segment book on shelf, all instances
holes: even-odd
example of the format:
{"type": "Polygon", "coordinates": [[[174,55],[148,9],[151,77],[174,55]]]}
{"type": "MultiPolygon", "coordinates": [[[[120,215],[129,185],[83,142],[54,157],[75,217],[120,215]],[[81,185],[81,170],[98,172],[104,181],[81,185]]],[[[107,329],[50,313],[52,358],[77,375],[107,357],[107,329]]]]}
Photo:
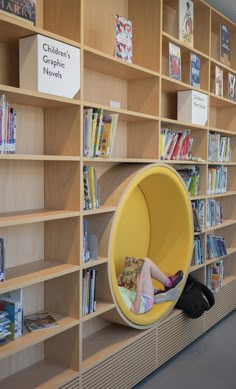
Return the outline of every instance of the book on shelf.
{"type": "Polygon", "coordinates": [[[200,56],[196,55],[197,54],[190,53],[190,85],[197,88],[200,88],[200,71],[201,63],[200,56]]]}
{"type": "Polygon", "coordinates": [[[179,40],[188,44],[192,47],[193,47],[194,30],[194,4],[192,0],[179,0],[179,40]]]}
{"type": "Polygon", "coordinates": [[[191,263],[192,267],[193,266],[199,265],[203,263],[202,247],[201,240],[199,236],[195,237],[194,238],[193,253],[191,263]]]}
{"type": "Polygon", "coordinates": [[[223,68],[222,70],[219,66],[215,65],[215,94],[218,96],[223,97],[223,68]]]}
{"type": "Polygon", "coordinates": [[[4,311],[0,311],[0,344],[1,344],[7,341],[7,336],[11,335],[10,328],[10,320],[8,317],[8,312],[4,311]]]}
{"type": "Polygon", "coordinates": [[[132,63],[132,22],[124,17],[117,15],[115,17],[115,43],[116,41],[115,50],[115,57],[123,60],[129,63],[132,63]]]}
{"type": "Polygon", "coordinates": [[[8,331],[11,333],[5,337],[9,340],[13,340],[23,335],[23,298],[22,289],[17,289],[0,295],[0,311],[2,311],[7,312],[7,316],[10,321],[9,324],[8,331]]]}
{"type": "Polygon", "coordinates": [[[235,86],[236,76],[233,74],[229,72],[228,75],[228,98],[231,100],[235,101],[235,86]]]}
{"type": "Polygon", "coordinates": [[[118,279],[118,285],[126,288],[132,290],[137,288],[137,278],[140,273],[141,273],[144,262],[144,260],[140,258],[126,256],[125,259],[124,266],[122,270],[122,272],[118,279]]]}
{"type": "Polygon", "coordinates": [[[227,185],[228,171],[227,166],[224,166],[220,165],[218,166],[210,166],[208,169],[208,177],[207,190],[207,194],[218,194],[225,193],[227,190],[227,185]]]}
{"type": "Polygon", "coordinates": [[[200,185],[200,175],[199,166],[195,165],[192,166],[178,166],[177,165],[176,170],[184,182],[190,196],[197,196],[199,195],[200,185]]]}
{"type": "Polygon", "coordinates": [[[230,162],[231,160],[232,155],[230,137],[226,136],[213,132],[209,132],[208,147],[208,160],[212,162],[230,162]]]}
{"type": "Polygon", "coordinates": [[[3,282],[5,279],[5,243],[4,238],[0,238],[0,282],[3,282]]]}
{"type": "Polygon", "coordinates": [[[57,321],[54,319],[52,315],[47,312],[39,312],[41,313],[37,313],[30,315],[28,315],[24,317],[24,324],[27,329],[31,332],[45,329],[57,327],[58,325],[57,321]]]}
{"type": "Polygon", "coordinates": [[[192,90],[188,90],[184,91],[178,91],[177,102],[177,120],[188,123],[204,126],[207,124],[208,116],[208,95],[204,93],[198,91],[192,90]]]}
{"type": "Polygon", "coordinates": [[[95,168],[91,166],[84,165],[83,168],[83,181],[84,185],[83,208],[85,210],[89,210],[96,209],[100,207],[100,190],[98,185],[97,178],[96,168],[95,168]]]}
{"type": "Polygon", "coordinates": [[[186,160],[191,159],[191,151],[190,130],[172,131],[167,128],[162,128],[160,138],[160,159],[167,160],[186,160]]]}
{"type": "Polygon", "coordinates": [[[206,281],[207,287],[216,292],[223,286],[224,263],[223,261],[224,260],[219,260],[212,264],[208,265],[206,269],[206,281]]]}
{"type": "Polygon", "coordinates": [[[194,227],[194,231],[196,232],[200,232],[204,229],[205,221],[205,204],[204,200],[192,200],[191,203],[193,211],[194,227]]]}
{"type": "Polygon", "coordinates": [[[16,20],[19,20],[35,25],[36,21],[36,0],[1,0],[0,3],[0,13],[4,14],[13,18],[16,20]]]}
{"type": "Polygon", "coordinates": [[[90,259],[97,260],[98,258],[98,240],[96,235],[88,232],[88,222],[86,218],[84,218],[83,221],[83,261],[84,263],[89,261],[90,259]]]}
{"type": "Polygon", "coordinates": [[[220,236],[216,236],[212,234],[208,234],[207,237],[207,259],[212,259],[222,257],[227,255],[227,251],[224,238],[220,236]]]}
{"type": "Polygon", "coordinates": [[[0,154],[13,154],[15,153],[16,141],[16,109],[10,106],[10,104],[6,97],[6,95],[2,94],[4,95],[0,95],[0,154]]]}
{"type": "Polygon", "coordinates": [[[225,64],[229,66],[230,66],[231,46],[231,32],[230,30],[227,26],[222,23],[220,25],[220,61],[225,64]]]}
{"type": "Polygon", "coordinates": [[[96,311],[96,287],[97,269],[85,269],[83,270],[82,281],[82,315],[84,316],[91,313],[96,311]]]}
{"type": "Polygon", "coordinates": [[[222,224],[223,222],[223,218],[221,202],[219,200],[209,199],[207,201],[207,219],[206,224],[207,228],[209,228],[219,224],[222,224]]]}
{"type": "Polygon", "coordinates": [[[170,42],[169,43],[169,77],[173,78],[177,80],[181,81],[181,48],[176,45],[170,42]]]}

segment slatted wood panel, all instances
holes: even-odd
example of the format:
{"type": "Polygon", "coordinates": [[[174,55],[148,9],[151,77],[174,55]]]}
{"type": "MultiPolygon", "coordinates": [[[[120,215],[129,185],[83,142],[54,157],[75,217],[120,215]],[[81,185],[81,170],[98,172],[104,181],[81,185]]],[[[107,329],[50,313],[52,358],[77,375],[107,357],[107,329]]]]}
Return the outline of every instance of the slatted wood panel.
{"type": "Polygon", "coordinates": [[[81,388],[80,383],[80,377],[79,377],[77,378],[76,378],[68,383],[60,387],[60,389],[79,389],[81,388]]]}
{"type": "Polygon", "coordinates": [[[203,316],[198,319],[193,320],[188,318],[184,313],[180,312],[180,314],[174,317],[168,321],[163,322],[157,330],[158,359],[158,367],[160,366],[184,348],[201,335],[203,334],[204,330],[204,318],[203,316]]]}
{"type": "Polygon", "coordinates": [[[153,371],[156,369],[156,329],[146,334],[140,339],[129,345],[124,349],[118,352],[110,358],[101,363],[82,374],[82,379],[81,383],[83,389],[119,389],[123,388],[128,389],[143,379],[153,371]]]}
{"type": "Polygon", "coordinates": [[[215,304],[209,311],[205,313],[205,332],[233,310],[234,309],[236,308],[236,303],[235,299],[236,293],[236,281],[233,281],[219,290],[220,291],[215,294],[215,304]]]}

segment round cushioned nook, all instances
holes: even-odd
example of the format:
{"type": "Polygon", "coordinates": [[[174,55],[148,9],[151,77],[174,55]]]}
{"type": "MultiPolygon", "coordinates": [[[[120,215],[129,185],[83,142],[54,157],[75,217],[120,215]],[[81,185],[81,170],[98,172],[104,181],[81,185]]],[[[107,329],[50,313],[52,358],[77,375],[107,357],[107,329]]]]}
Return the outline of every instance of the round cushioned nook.
{"type": "MultiPolygon", "coordinates": [[[[123,268],[125,256],[148,257],[165,273],[173,274],[180,269],[184,271],[184,280],[182,288],[186,280],[191,260],[193,244],[193,225],[191,203],[183,181],[174,169],[167,165],[161,164],[153,164],[139,167],[138,166],[129,181],[128,174],[124,180],[122,192],[112,226],[109,243],[109,280],[120,323],[136,328],[144,329],[153,326],[167,315],[175,305],[176,301],[171,301],[160,304],[154,304],[152,310],[144,314],[137,315],[128,310],[120,295],[117,283],[117,278],[123,268]]],[[[154,286],[159,286],[156,284],[154,280],[154,286]]]]}

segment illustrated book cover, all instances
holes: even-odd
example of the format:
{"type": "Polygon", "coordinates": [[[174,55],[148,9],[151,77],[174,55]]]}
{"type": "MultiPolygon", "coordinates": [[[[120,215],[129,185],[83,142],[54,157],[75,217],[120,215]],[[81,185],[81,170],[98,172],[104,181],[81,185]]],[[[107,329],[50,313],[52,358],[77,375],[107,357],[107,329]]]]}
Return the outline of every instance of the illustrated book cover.
{"type": "Polygon", "coordinates": [[[0,13],[6,14],[8,16],[14,17],[14,18],[23,20],[32,24],[35,25],[36,21],[36,0],[4,0],[0,1],[0,13]]]}
{"type": "Polygon", "coordinates": [[[231,100],[235,100],[235,84],[236,76],[233,74],[229,72],[228,75],[228,98],[231,100]]]}
{"type": "Polygon", "coordinates": [[[172,43],[169,43],[169,76],[177,80],[181,80],[181,48],[172,43]]]}
{"type": "Polygon", "coordinates": [[[144,262],[144,260],[139,258],[126,256],[123,270],[119,278],[119,285],[131,290],[136,289],[137,285],[137,278],[138,276],[141,272],[144,262]]]}
{"type": "Polygon", "coordinates": [[[116,36],[115,57],[119,58],[129,63],[132,63],[132,22],[129,20],[121,16],[117,15],[116,14],[115,20],[116,24],[115,31],[116,36]]]}
{"type": "Polygon", "coordinates": [[[220,67],[216,65],[215,68],[215,94],[218,96],[223,97],[223,71],[220,67]]]}
{"type": "Polygon", "coordinates": [[[230,62],[231,46],[231,34],[230,29],[223,24],[221,24],[220,27],[220,61],[225,64],[229,66],[230,66],[230,62]]]}
{"type": "Polygon", "coordinates": [[[198,55],[191,53],[190,56],[190,84],[195,87],[200,88],[200,58],[198,55]]]}
{"type": "Polygon", "coordinates": [[[51,328],[57,326],[58,326],[58,324],[54,318],[47,312],[40,312],[42,313],[38,313],[31,315],[25,316],[24,319],[24,323],[27,329],[32,332],[33,331],[51,328]]]}
{"type": "Polygon", "coordinates": [[[194,30],[194,5],[192,0],[179,0],[179,40],[188,44],[192,47],[193,47],[194,30]]]}

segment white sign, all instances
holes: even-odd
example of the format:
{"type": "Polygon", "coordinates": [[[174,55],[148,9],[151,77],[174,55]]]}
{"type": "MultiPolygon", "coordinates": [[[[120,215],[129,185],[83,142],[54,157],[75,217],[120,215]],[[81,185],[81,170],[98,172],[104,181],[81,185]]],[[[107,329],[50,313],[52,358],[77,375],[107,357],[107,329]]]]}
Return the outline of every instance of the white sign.
{"type": "Polygon", "coordinates": [[[29,37],[20,40],[20,87],[60,96],[72,98],[77,94],[80,89],[80,49],[53,39],[39,35],[29,37]]]}
{"type": "Polygon", "coordinates": [[[199,125],[206,126],[208,119],[208,96],[205,94],[197,91],[191,90],[183,91],[178,92],[178,115],[177,120],[194,124],[199,125]]]}

